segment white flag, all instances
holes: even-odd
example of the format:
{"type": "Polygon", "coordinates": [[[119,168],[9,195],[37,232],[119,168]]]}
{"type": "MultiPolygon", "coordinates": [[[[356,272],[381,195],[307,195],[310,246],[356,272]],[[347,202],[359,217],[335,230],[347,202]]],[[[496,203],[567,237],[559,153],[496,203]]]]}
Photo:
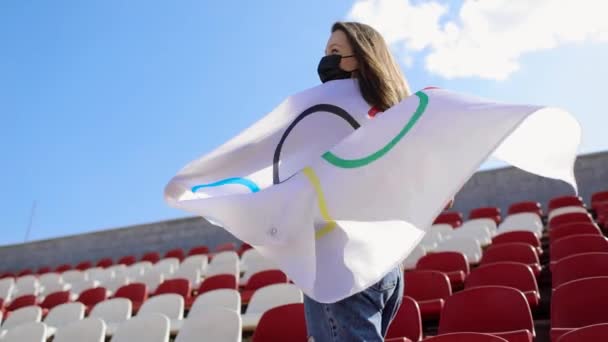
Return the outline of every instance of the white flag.
{"type": "Polygon", "coordinates": [[[292,96],[250,128],[209,154],[188,164],[166,186],[165,199],[171,206],[206,217],[222,226],[238,238],[249,243],[274,262],[310,297],[320,302],[335,302],[369,287],[408,256],[446,204],[491,154],[504,161],[531,173],[568,182],[576,189],[573,167],[581,135],[579,123],[564,110],[534,106],[504,104],[439,89],[425,89],[414,94],[373,119],[368,114],[370,107],[361,96],[355,79],[328,82],[292,96]]]}

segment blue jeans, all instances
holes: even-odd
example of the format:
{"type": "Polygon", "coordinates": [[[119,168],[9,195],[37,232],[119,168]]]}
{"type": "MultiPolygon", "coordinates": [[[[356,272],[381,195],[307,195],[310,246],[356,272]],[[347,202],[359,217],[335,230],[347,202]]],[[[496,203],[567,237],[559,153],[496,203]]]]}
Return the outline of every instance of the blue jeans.
{"type": "Polygon", "coordinates": [[[365,290],[337,302],[328,304],[317,302],[305,295],[304,301],[307,329],[310,341],[321,342],[330,342],[343,341],[347,342],[364,341],[383,341],[390,323],[394,317],[402,301],[404,286],[402,269],[398,267],[389,272],[379,281],[365,290]]]}

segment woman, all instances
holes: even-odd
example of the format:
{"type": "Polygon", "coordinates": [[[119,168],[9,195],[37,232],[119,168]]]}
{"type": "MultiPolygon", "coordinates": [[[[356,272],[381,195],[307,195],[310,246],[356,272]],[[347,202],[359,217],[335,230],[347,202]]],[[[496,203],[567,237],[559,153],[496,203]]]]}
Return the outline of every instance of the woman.
{"type": "MultiPolygon", "coordinates": [[[[337,79],[356,78],[363,98],[373,109],[369,112],[372,117],[398,103],[410,94],[408,85],[381,35],[369,25],[352,22],[337,22],[332,26],[331,35],[326,45],[325,54],[319,64],[318,71],[321,81],[325,82],[337,79]]],[[[382,341],[392,320],[400,306],[403,294],[403,270],[399,266],[389,272],[379,281],[365,290],[335,303],[327,304],[317,302],[305,295],[304,302],[309,340],[318,342],[333,341],[382,341]]]]}

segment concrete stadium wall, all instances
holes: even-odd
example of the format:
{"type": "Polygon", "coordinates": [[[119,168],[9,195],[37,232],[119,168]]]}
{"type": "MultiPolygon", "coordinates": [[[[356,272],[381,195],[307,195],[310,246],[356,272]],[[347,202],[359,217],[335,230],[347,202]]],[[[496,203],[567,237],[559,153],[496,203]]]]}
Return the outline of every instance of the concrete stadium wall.
{"type": "MultiPolygon", "coordinates": [[[[177,247],[188,249],[194,246],[203,244],[212,248],[221,243],[228,242],[239,242],[233,235],[201,218],[186,218],[77,235],[0,247],[0,271],[15,271],[27,268],[37,269],[42,266],[55,266],[65,263],[75,264],[84,260],[96,261],[104,257],[113,257],[115,260],[122,256],[132,254],[139,257],[144,253],[150,251],[164,252],[177,247]]],[[[514,168],[504,168],[478,172],[469,180],[457,195],[454,210],[462,211],[466,216],[472,208],[483,206],[496,206],[505,211],[510,203],[525,200],[536,200],[545,205],[550,198],[565,194],[572,194],[572,190],[563,182],[535,176],[514,168]]],[[[593,192],[608,188],[608,151],[580,156],[577,161],[575,171],[580,193],[588,203],[593,192]]]]}

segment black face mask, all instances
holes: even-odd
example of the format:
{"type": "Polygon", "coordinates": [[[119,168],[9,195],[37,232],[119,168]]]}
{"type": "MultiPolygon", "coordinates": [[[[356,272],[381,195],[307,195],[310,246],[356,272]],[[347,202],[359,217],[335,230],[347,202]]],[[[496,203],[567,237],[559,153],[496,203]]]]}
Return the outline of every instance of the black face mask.
{"type": "Polygon", "coordinates": [[[342,58],[354,57],[352,55],[346,56],[342,56],[337,54],[333,54],[322,57],[318,65],[318,74],[322,83],[333,80],[350,78],[353,72],[346,71],[340,68],[339,64],[340,64],[342,58]]]}

